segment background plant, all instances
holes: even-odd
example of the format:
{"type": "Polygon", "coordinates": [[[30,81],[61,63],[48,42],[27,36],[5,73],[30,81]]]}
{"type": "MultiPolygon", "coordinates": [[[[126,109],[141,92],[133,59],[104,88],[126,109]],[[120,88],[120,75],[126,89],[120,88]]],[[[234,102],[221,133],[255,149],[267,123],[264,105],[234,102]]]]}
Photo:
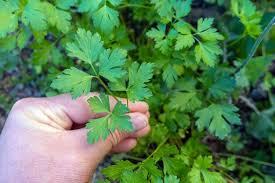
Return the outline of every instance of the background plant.
{"type": "Polygon", "coordinates": [[[109,100],[106,94],[116,97],[124,97],[131,101],[146,100],[150,106],[152,131],[148,137],[140,140],[137,148],[129,154],[114,157],[114,164],[102,170],[106,180],[97,180],[104,182],[114,181],[125,182],[162,182],[166,183],[187,182],[197,183],[228,182],[273,182],[275,169],[274,160],[275,126],[274,73],[275,33],[271,21],[274,16],[274,2],[266,0],[253,2],[249,0],[207,0],[203,1],[195,0],[131,0],[127,1],[119,0],[55,0],[51,1],[29,0],[14,0],[6,1],[0,0],[0,68],[1,82],[0,104],[7,110],[16,97],[45,94],[49,96],[70,92],[74,98],[92,91],[100,91],[101,95],[88,100],[95,112],[106,112],[107,116],[87,123],[89,129],[88,142],[93,143],[108,136],[115,130],[132,131],[130,120],[125,114],[129,109],[119,101],[112,112],[109,107],[109,100]],[[36,92],[27,93],[25,88],[33,88],[36,92]],[[23,89],[26,95],[19,95],[23,89]]]}

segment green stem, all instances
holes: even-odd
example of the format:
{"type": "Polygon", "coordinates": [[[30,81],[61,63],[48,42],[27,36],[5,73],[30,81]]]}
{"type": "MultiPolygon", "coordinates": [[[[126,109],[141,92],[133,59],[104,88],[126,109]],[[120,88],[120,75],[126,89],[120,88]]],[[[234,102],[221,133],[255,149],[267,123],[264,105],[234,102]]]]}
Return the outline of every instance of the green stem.
{"type": "Polygon", "coordinates": [[[229,179],[234,183],[237,183],[237,180],[236,180],[231,176],[224,171],[220,168],[218,166],[214,166],[213,168],[218,171],[222,174],[229,179]]]}
{"type": "Polygon", "coordinates": [[[215,153],[218,155],[228,157],[233,156],[237,158],[238,159],[254,163],[259,164],[266,166],[268,166],[274,168],[275,168],[275,164],[271,163],[258,160],[253,159],[251,158],[239,155],[224,153],[215,153]]]}
{"type": "Polygon", "coordinates": [[[240,67],[238,67],[234,73],[235,74],[236,74],[247,65],[254,55],[258,48],[260,44],[264,38],[270,31],[272,28],[272,27],[275,23],[275,16],[274,16],[264,30],[258,38],[254,44],[248,56],[245,61],[244,61],[240,67]]]}
{"type": "Polygon", "coordinates": [[[120,9],[129,7],[138,8],[143,8],[150,9],[151,7],[143,5],[135,4],[127,4],[117,7],[120,9]]]}
{"type": "Polygon", "coordinates": [[[153,153],[150,154],[142,163],[143,163],[149,160],[155,153],[159,151],[159,150],[166,142],[169,138],[169,134],[158,146],[153,152],[153,153]]]}
{"type": "Polygon", "coordinates": [[[120,101],[118,99],[108,87],[104,82],[99,76],[96,76],[96,77],[100,83],[105,89],[109,94],[110,95],[114,97],[117,102],[120,101]]]}

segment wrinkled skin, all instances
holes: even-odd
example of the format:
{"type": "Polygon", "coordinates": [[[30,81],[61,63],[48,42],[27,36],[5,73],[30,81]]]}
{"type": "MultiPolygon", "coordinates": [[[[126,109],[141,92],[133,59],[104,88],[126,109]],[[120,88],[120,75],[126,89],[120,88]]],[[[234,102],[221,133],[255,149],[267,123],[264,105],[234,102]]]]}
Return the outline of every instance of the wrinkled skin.
{"type": "MultiPolygon", "coordinates": [[[[88,182],[100,161],[109,153],[113,153],[126,152],[135,147],[138,137],[142,137],[148,133],[150,129],[148,122],[149,113],[147,104],[143,102],[129,103],[130,112],[129,115],[133,124],[135,131],[131,133],[122,133],[117,131],[106,140],[91,145],[87,144],[86,139],[87,129],[85,129],[85,124],[89,119],[101,117],[102,115],[91,112],[86,99],[97,94],[92,92],[90,95],[81,97],[76,100],[72,100],[70,95],[64,95],[48,98],[28,98],[18,101],[13,107],[6,122],[0,138],[0,182],[7,183],[43,183],[79,183],[88,182]]],[[[110,97],[111,109],[115,105],[116,101],[110,97]]],[[[127,102],[121,98],[123,103],[127,102]]]]}

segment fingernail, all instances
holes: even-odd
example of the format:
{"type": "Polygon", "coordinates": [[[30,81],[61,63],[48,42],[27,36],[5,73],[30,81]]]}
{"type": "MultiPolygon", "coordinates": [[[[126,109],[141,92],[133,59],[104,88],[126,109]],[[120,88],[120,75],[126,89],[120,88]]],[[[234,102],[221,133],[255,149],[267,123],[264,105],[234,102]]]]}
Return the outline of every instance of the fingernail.
{"type": "Polygon", "coordinates": [[[147,118],[143,116],[134,116],[132,120],[133,126],[136,132],[137,131],[138,131],[146,127],[148,122],[147,118]]]}

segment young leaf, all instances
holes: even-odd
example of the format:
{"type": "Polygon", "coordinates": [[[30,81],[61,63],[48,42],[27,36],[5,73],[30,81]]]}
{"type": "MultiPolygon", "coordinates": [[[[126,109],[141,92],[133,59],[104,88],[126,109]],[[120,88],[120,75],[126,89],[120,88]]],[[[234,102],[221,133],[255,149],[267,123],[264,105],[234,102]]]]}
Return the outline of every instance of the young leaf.
{"type": "Polygon", "coordinates": [[[213,20],[215,19],[211,18],[208,18],[204,19],[200,18],[198,22],[198,27],[197,34],[205,41],[215,41],[222,40],[225,38],[219,33],[218,33],[216,28],[212,28],[213,20]]]}
{"type": "Polygon", "coordinates": [[[198,126],[199,131],[201,131],[205,128],[208,128],[211,133],[215,135],[221,139],[223,139],[227,136],[228,136],[231,131],[231,129],[230,124],[235,125],[233,124],[240,125],[240,120],[239,116],[236,112],[238,111],[238,108],[233,105],[229,104],[225,105],[215,104],[213,104],[208,107],[203,109],[196,112],[195,115],[198,119],[196,122],[197,128],[198,126]]]}
{"type": "Polygon", "coordinates": [[[245,33],[246,33],[251,36],[254,37],[258,36],[262,31],[260,23],[263,15],[262,13],[256,10],[256,6],[249,0],[233,0],[235,1],[231,1],[231,9],[233,14],[240,18],[240,20],[245,27],[245,33]]]}
{"type": "Polygon", "coordinates": [[[134,62],[129,68],[129,84],[127,90],[127,95],[128,97],[131,101],[142,100],[146,98],[148,98],[152,95],[151,91],[147,88],[146,83],[149,82],[153,75],[153,64],[151,63],[143,63],[140,65],[136,62],[134,62]]]}
{"type": "Polygon", "coordinates": [[[33,30],[38,31],[42,31],[46,29],[47,27],[47,18],[44,11],[45,11],[43,4],[40,0],[29,0],[23,11],[22,16],[22,20],[25,25],[30,25],[33,30]]]}
{"type": "Polygon", "coordinates": [[[153,75],[153,64],[151,63],[143,63],[140,65],[136,62],[134,62],[129,68],[128,73],[128,77],[129,77],[128,81],[128,85],[126,87],[126,82],[125,80],[113,82],[110,86],[113,91],[126,91],[128,97],[131,101],[142,100],[148,98],[152,95],[152,92],[147,88],[146,83],[149,82],[153,75]]]}
{"type": "Polygon", "coordinates": [[[164,177],[164,183],[179,183],[180,181],[177,176],[172,175],[168,175],[164,177]]]}
{"type": "Polygon", "coordinates": [[[157,167],[155,164],[155,161],[153,159],[149,159],[146,161],[142,162],[141,167],[148,171],[149,174],[156,177],[160,177],[162,174],[162,173],[157,167]]]}
{"type": "Polygon", "coordinates": [[[14,2],[0,0],[0,21],[1,19],[0,28],[0,38],[2,38],[6,36],[8,32],[9,33],[15,31],[15,30],[18,26],[18,17],[16,13],[15,13],[17,9],[18,9],[17,4],[13,3],[14,2]]]}
{"type": "Polygon", "coordinates": [[[203,43],[201,42],[196,46],[194,52],[195,50],[196,61],[199,62],[202,60],[204,61],[204,63],[211,67],[212,67],[216,64],[217,58],[217,56],[223,53],[221,49],[217,44],[218,43],[212,42],[205,42],[203,43]]]}
{"type": "Polygon", "coordinates": [[[93,111],[94,112],[98,113],[103,112],[107,113],[105,117],[95,119],[91,119],[87,124],[86,126],[89,130],[87,139],[88,143],[92,144],[95,143],[101,139],[104,140],[116,130],[127,132],[133,131],[133,127],[129,116],[125,115],[125,113],[129,112],[129,110],[126,105],[125,105],[120,102],[117,103],[114,108],[112,112],[110,109],[109,98],[110,97],[104,94],[101,94],[99,97],[95,96],[96,97],[91,97],[88,101],[90,106],[93,111]]]}
{"type": "Polygon", "coordinates": [[[108,167],[103,169],[102,172],[104,175],[113,180],[116,180],[120,178],[124,171],[129,170],[127,171],[133,170],[136,166],[135,164],[131,163],[132,162],[125,160],[127,161],[121,161],[123,160],[116,162],[116,164],[114,165],[108,166],[108,167]]]}
{"type": "Polygon", "coordinates": [[[87,31],[83,29],[78,29],[76,37],[74,42],[68,43],[66,48],[69,56],[72,57],[76,57],[81,60],[89,64],[91,64],[95,62],[99,57],[100,54],[103,50],[103,43],[99,34],[97,33],[93,34],[89,31],[87,31]]]}
{"type": "Polygon", "coordinates": [[[199,183],[221,183],[226,183],[226,182],[222,176],[217,172],[213,172],[208,169],[212,167],[212,157],[210,156],[205,157],[199,156],[194,162],[193,166],[191,170],[188,174],[190,182],[199,183]]]}
{"type": "Polygon", "coordinates": [[[169,105],[172,109],[176,109],[182,111],[192,111],[196,109],[201,106],[201,102],[197,96],[196,92],[192,91],[194,92],[178,92],[173,95],[169,104],[169,105]]]}
{"type": "Polygon", "coordinates": [[[92,18],[93,18],[94,25],[100,29],[103,33],[107,34],[111,32],[116,26],[117,28],[119,24],[119,20],[118,15],[119,15],[117,11],[111,8],[106,5],[104,5],[94,13],[92,18]]]}
{"type": "Polygon", "coordinates": [[[147,180],[143,173],[141,171],[137,171],[135,172],[127,170],[128,171],[123,172],[121,179],[121,183],[143,183],[147,182],[147,180]]]}
{"type": "Polygon", "coordinates": [[[87,94],[90,90],[91,86],[91,79],[94,77],[74,67],[72,67],[69,69],[64,70],[62,74],[58,75],[56,79],[52,82],[51,87],[58,90],[63,93],[70,92],[73,98],[76,98],[82,95],[83,95],[87,94]]]}
{"type": "Polygon", "coordinates": [[[169,88],[171,88],[175,83],[178,78],[177,72],[176,71],[171,64],[169,64],[164,68],[163,73],[163,79],[166,83],[169,88]]]}
{"type": "Polygon", "coordinates": [[[127,73],[125,72],[127,71],[122,70],[122,66],[124,65],[126,58],[127,54],[125,50],[119,49],[114,49],[113,51],[109,50],[103,50],[105,51],[101,53],[99,59],[99,74],[104,77],[113,82],[117,80],[116,79],[120,78],[127,73]]]}
{"type": "Polygon", "coordinates": [[[45,13],[47,17],[47,20],[51,26],[54,26],[59,30],[64,33],[67,33],[69,30],[71,25],[70,23],[71,17],[70,13],[67,12],[59,9],[52,5],[52,4],[46,2],[45,1],[43,5],[46,10],[45,13]]]}

